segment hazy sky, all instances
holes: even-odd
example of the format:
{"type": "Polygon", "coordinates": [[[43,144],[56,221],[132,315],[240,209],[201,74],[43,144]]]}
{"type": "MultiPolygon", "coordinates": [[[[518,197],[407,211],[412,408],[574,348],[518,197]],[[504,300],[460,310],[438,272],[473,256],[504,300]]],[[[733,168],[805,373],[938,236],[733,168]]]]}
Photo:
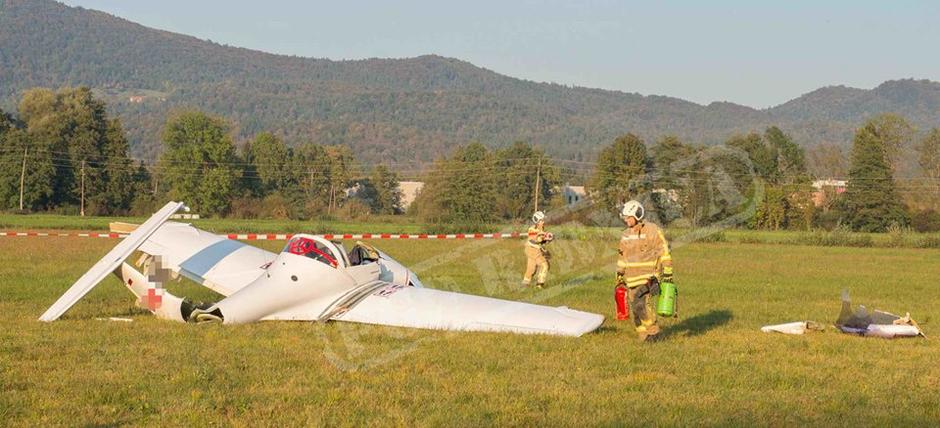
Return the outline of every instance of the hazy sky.
{"type": "Polygon", "coordinates": [[[729,101],[757,107],[773,106],[822,86],[839,84],[870,89],[885,80],[905,78],[940,80],[940,2],[936,1],[710,1],[488,1],[428,1],[176,0],[146,1],[110,0],[68,0],[64,3],[104,11],[149,26],[228,44],[282,54],[337,59],[380,57],[410,57],[431,53],[465,60],[506,75],[532,80],[679,97],[701,103],[729,101]]]}

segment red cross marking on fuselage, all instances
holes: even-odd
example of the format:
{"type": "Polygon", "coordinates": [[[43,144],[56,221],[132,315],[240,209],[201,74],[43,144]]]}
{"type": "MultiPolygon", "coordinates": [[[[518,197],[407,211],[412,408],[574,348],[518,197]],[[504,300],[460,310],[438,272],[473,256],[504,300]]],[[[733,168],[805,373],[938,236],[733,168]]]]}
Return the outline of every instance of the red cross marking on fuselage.
{"type": "Polygon", "coordinates": [[[154,288],[149,288],[146,295],[142,296],[145,301],[148,308],[152,311],[154,311],[159,308],[162,304],[162,294],[157,294],[157,290],[154,288]]]}

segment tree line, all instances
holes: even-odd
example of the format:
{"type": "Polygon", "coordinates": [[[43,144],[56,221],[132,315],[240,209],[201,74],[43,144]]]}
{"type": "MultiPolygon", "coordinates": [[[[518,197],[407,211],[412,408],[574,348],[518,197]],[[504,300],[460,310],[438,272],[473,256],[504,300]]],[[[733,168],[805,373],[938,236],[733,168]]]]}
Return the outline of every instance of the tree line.
{"type": "Polygon", "coordinates": [[[692,145],[675,136],[664,136],[649,146],[634,133],[621,136],[600,151],[596,162],[555,159],[522,140],[493,150],[476,141],[456,148],[426,170],[362,165],[348,146],[319,144],[305,140],[288,144],[282,136],[264,131],[237,145],[231,122],[197,110],[179,110],[168,116],[161,134],[163,149],[156,164],[148,165],[129,157],[128,140],[119,120],[108,116],[106,106],[87,88],[67,88],[55,91],[38,87],[23,93],[17,117],[0,111],[0,203],[5,210],[83,212],[96,215],[149,213],[166,199],[184,200],[200,213],[248,218],[263,217],[303,219],[318,216],[354,218],[369,214],[403,214],[400,171],[426,184],[407,213],[431,223],[480,224],[525,219],[535,210],[563,206],[560,194],[564,183],[584,183],[596,205],[612,214],[623,201],[639,197],[654,208],[650,214],[663,223],[682,222],[694,227],[730,220],[757,229],[800,229],[844,225],[856,230],[879,231],[891,227],[912,225],[920,229],[940,228],[934,205],[920,199],[940,196],[940,130],[934,129],[919,137],[905,118],[889,113],[871,118],[856,131],[847,173],[848,185],[843,194],[830,194],[821,205],[813,200],[811,160],[791,136],[777,127],[729,137],[722,145],[692,145]],[[895,176],[912,172],[902,171],[912,156],[916,159],[918,174],[899,185],[895,176]]]}
{"type": "Polygon", "coordinates": [[[856,231],[881,232],[893,227],[910,227],[923,231],[940,231],[940,215],[935,208],[940,200],[940,129],[932,129],[918,139],[914,128],[901,115],[884,114],[868,119],[854,134],[845,189],[829,186],[813,189],[805,152],[790,136],[774,125],[763,132],[732,136],[721,146],[689,145],[672,136],[662,137],[648,150],[643,140],[632,134],[621,136],[600,152],[591,180],[591,190],[599,203],[612,209],[630,198],[644,199],[656,209],[652,212],[660,222],[669,223],[681,219],[693,227],[732,219],[751,228],[772,230],[846,227],[856,231]],[[905,171],[910,176],[900,185],[896,177],[905,166],[905,157],[914,157],[919,171],[905,171]]]}
{"type": "Polygon", "coordinates": [[[133,162],[128,155],[129,144],[119,120],[107,117],[104,103],[94,97],[88,88],[74,88],[56,92],[46,89],[33,89],[24,94],[20,103],[18,118],[0,111],[0,194],[0,201],[5,209],[19,209],[35,211],[52,210],[68,207],[94,214],[126,213],[131,207],[135,197],[149,181],[149,172],[142,164],[133,162]]]}
{"type": "Polygon", "coordinates": [[[222,118],[194,110],[180,110],[168,117],[162,132],[163,151],[155,165],[147,165],[130,157],[128,140],[119,119],[108,117],[105,104],[86,87],[54,90],[42,88],[26,90],[19,104],[17,116],[0,111],[0,206],[4,210],[42,211],[96,215],[147,214],[168,199],[184,200],[199,213],[244,217],[307,218],[318,215],[398,214],[402,212],[398,175],[386,167],[378,166],[364,174],[348,147],[304,143],[291,147],[275,134],[263,132],[238,148],[232,139],[232,125],[222,118]],[[357,191],[353,194],[347,191],[354,183],[357,191]]]}

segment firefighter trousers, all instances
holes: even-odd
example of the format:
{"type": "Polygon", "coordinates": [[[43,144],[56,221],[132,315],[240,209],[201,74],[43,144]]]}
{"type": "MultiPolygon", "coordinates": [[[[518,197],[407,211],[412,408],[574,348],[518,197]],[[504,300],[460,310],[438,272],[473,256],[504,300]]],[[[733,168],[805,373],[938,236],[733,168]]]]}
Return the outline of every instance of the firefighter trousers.
{"type": "Polygon", "coordinates": [[[657,335],[661,331],[657,325],[656,310],[656,299],[660,293],[659,282],[655,279],[650,279],[647,283],[628,289],[627,298],[630,306],[631,316],[640,339],[644,341],[647,337],[657,335]]]}
{"type": "Polygon", "coordinates": [[[525,253],[527,260],[526,270],[524,275],[523,282],[525,284],[529,284],[535,275],[537,284],[544,284],[546,279],[549,268],[549,264],[546,250],[526,244],[525,253]]]}

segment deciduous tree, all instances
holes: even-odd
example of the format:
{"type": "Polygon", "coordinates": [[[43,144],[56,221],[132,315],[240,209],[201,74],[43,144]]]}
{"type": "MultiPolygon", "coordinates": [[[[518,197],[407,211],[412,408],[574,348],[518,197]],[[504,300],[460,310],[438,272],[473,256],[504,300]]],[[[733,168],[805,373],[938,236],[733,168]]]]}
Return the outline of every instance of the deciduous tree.
{"type": "Polygon", "coordinates": [[[552,190],[561,185],[559,168],[550,161],[541,150],[534,149],[530,144],[523,142],[516,142],[508,147],[497,151],[495,155],[495,168],[492,172],[496,179],[498,195],[496,203],[500,216],[506,219],[522,219],[530,217],[535,209],[535,197],[538,192],[539,204],[539,209],[544,210],[549,206],[554,195],[552,190]]]}
{"type": "Polygon", "coordinates": [[[646,173],[649,163],[646,146],[640,138],[633,134],[627,134],[618,138],[609,146],[603,149],[599,155],[591,185],[591,189],[597,196],[601,204],[610,209],[615,209],[625,202],[651,190],[651,182],[646,173]]]}
{"type": "Polygon", "coordinates": [[[935,189],[937,193],[935,197],[940,198],[940,129],[934,127],[922,140],[917,148],[918,154],[918,163],[920,167],[922,175],[927,181],[935,189]]]}
{"type": "Polygon", "coordinates": [[[228,125],[220,118],[214,117],[198,111],[182,111],[174,114],[169,118],[163,131],[164,152],[160,159],[161,179],[169,188],[169,197],[189,203],[196,211],[212,214],[222,214],[227,211],[231,198],[235,194],[239,171],[234,166],[237,160],[233,143],[228,133],[228,125]]]}

